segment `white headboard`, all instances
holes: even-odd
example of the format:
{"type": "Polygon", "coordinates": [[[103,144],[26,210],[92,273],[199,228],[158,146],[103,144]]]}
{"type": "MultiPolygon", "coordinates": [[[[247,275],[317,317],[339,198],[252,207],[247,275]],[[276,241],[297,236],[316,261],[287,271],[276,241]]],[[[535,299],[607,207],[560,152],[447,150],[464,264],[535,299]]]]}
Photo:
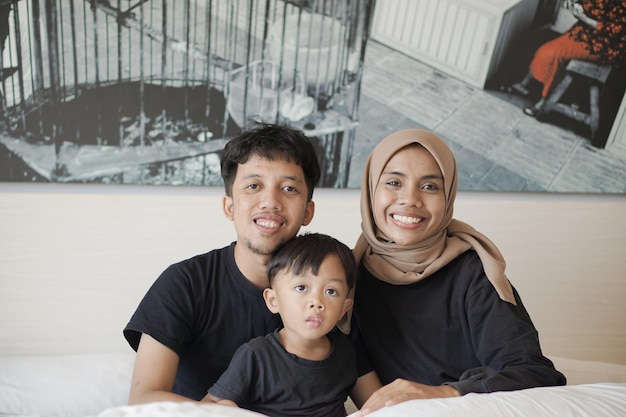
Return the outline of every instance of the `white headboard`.
{"type": "MultiPolygon", "coordinates": [[[[190,187],[2,183],[0,189],[0,355],[21,355],[129,351],[121,331],[147,289],[165,267],[184,258],[228,244],[235,236],[232,224],[223,217],[221,209],[222,188],[190,187]]],[[[507,259],[509,277],[520,293],[537,327],[546,354],[568,358],[626,364],[626,303],[624,299],[626,292],[626,200],[626,196],[487,193],[459,193],[454,217],[469,223],[496,242],[507,259]]],[[[315,192],[316,216],[307,229],[332,234],[352,247],[360,230],[359,190],[320,189],[315,192]]]]}

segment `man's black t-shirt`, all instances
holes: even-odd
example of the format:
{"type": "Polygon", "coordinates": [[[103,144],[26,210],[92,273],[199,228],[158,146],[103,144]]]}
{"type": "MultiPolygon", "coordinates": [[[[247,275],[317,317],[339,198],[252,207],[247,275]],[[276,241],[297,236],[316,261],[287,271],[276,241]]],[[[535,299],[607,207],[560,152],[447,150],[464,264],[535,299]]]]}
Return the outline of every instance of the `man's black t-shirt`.
{"type": "Polygon", "coordinates": [[[207,391],[226,369],[235,351],[243,344],[255,337],[265,336],[281,326],[280,317],[271,313],[266,307],[261,290],[252,285],[243,275],[234,263],[234,242],[229,246],[200,255],[170,266],[159,277],[146,294],[124,330],[124,334],[131,347],[136,350],[142,333],[149,335],[179,355],[179,365],[173,392],[198,400],[204,397],[207,391]]]}

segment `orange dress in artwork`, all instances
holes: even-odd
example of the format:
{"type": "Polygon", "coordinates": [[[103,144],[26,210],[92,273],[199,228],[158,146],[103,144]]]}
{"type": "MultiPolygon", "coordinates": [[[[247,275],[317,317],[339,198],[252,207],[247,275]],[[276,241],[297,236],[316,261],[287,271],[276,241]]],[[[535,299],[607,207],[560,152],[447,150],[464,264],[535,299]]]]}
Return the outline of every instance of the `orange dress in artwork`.
{"type": "Polygon", "coordinates": [[[570,59],[577,59],[603,63],[613,64],[622,59],[626,51],[626,0],[583,0],[581,4],[586,15],[597,22],[596,28],[592,28],[580,22],[562,35],[538,48],[530,65],[530,71],[534,78],[543,84],[542,97],[546,98],[570,59]]]}

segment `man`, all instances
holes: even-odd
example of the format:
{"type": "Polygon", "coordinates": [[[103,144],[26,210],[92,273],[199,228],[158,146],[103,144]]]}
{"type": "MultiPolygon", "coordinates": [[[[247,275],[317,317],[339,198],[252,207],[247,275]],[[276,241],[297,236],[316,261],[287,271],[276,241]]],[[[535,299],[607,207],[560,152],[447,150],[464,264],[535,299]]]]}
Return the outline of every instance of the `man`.
{"type": "Polygon", "coordinates": [[[320,177],[320,169],[313,146],[303,133],[287,126],[259,124],[226,143],[221,161],[221,172],[225,187],[223,210],[226,217],[234,223],[237,240],[229,245],[175,264],[166,269],[149,290],[124,330],[124,334],[129,343],[137,352],[129,399],[130,404],[158,401],[177,401],[200,400],[227,367],[236,349],[251,338],[268,334],[280,326],[280,318],[266,308],[262,293],[269,285],[266,266],[274,251],[282,244],[296,235],[301,226],[309,224],[314,214],[313,190],[320,177]]]}

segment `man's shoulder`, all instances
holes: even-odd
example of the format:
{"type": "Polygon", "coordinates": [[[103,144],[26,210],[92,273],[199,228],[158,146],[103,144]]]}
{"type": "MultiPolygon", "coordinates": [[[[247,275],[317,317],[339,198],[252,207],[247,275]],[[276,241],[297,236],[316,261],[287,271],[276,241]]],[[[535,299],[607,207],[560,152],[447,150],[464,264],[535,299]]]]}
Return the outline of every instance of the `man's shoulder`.
{"type": "Polygon", "coordinates": [[[208,252],[196,255],[169,265],[162,273],[157,281],[164,285],[173,285],[177,286],[185,282],[195,287],[196,285],[205,286],[210,286],[212,281],[227,276],[232,269],[231,264],[234,264],[234,257],[231,246],[227,246],[222,248],[212,250],[208,252]]]}
{"type": "Polygon", "coordinates": [[[217,248],[204,253],[198,254],[177,262],[176,262],[170,266],[175,267],[184,267],[192,265],[203,265],[208,263],[206,262],[223,261],[227,260],[232,257],[234,260],[234,255],[232,255],[234,250],[234,243],[227,246],[221,248],[217,248]]]}

